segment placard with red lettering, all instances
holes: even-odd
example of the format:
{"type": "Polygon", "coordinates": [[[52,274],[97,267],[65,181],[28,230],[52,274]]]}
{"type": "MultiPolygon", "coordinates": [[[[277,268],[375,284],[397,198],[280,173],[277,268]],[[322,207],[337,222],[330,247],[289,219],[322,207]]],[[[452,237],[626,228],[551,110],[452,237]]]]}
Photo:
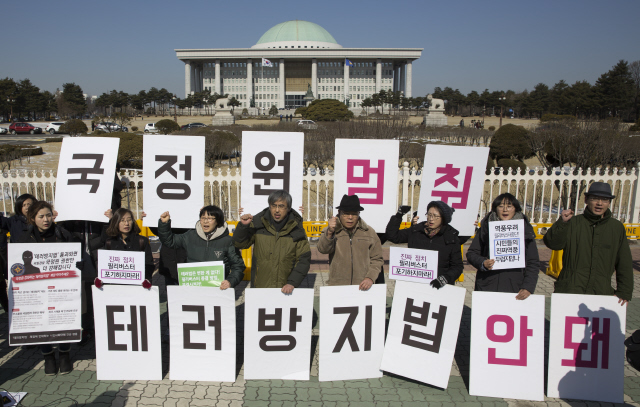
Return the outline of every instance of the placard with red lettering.
{"type": "Polygon", "coordinates": [[[389,278],[392,279],[420,283],[429,283],[438,277],[438,252],[433,250],[412,249],[401,247],[391,247],[389,259],[389,278]]]}
{"type": "Polygon", "coordinates": [[[399,140],[341,139],[335,139],[335,165],[333,214],[337,215],[337,210],[343,195],[358,195],[361,205],[364,209],[361,214],[367,224],[378,232],[383,233],[390,216],[397,212],[398,204],[398,183],[399,169],[398,165],[399,149],[399,140]]]}
{"type": "Polygon", "coordinates": [[[279,190],[286,190],[292,197],[292,207],[296,210],[302,205],[304,138],[304,132],[265,132],[242,131],[241,205],[245,214],[256,214],[268,207],[268,196],[273,192],[279,190]]]}
{"type": "Polygon", "coordinates": [[[386,342],[381,365],[382,370],[445,389],[448,385],[460,324],[466,292],[465,288],[447,285],[438,290],[427,284],[421,284],[402,281],[396,283],[386,342]]]}
{"type": "Polygon", "coordinates": [[[380,367],[384,346],[386,311],[386,284],[374,284],[369,290],[365,291],[360,290],[358,285],[340,286],[325,286],[320,288],[320,324],[319,381],[351,380],[383,377],[380,367]]]}
{"type": "Polygon", "coordinates": [[[524,219],[514,219],[502,221],[493,221],[489,222],[489,249],[490,259],[494,260],[493,270],[520,268],[526,267],[525,254],[524,219]]]}
{"type": "Polygon", "coordinates": [[[282,379],[287,380],[309,380],[310,369],[311,335],[313,312],[314,289],[297,288],[290,294],[283,294],[280,288],[248,288],[245,292],[244,366],[244,378],[258,380],[282,379]]]}
{"type": "Polygon", "coordinates": [[[526,300],[516,300],[516,293],[505,293],[474,291],[472,295],[470,374],[469,395],[539,401],[544,401],[544,358],[540,356],[544,354],[545,299],[544,295],[530,295],[526,300]]]}
{"type": "Polygon", "coordinates": [[[556,398],[588,400],[605,402],[620,403],[624,402],[624,373],[625,349],[624,345],[627,307],[618,304],[618,298],[612,295],[593,295],[555,294],[551,295],[551,308],[547,396],[556,398]]]}
{"type": "Polygon", "coordinates": [[[483,188],[487,159],[489,151],[489,147],[472,147],[439,145],[427,144],[425,151],[425,156],[423,169],[418,212],[421,221],[426,219],[426,209],[430,201],[443,201],[455,210],[452,217],[451,225],[459,231],[460,236],[470,236],[474,234],[475,227],[474,223],[477,219],[483,188]]]}
{"type": "Polygon", "coordinates": [[[105,283],[118,284],[141,285],[145,278],[145,253],[136,251],[98,250],[98,277],[105,283]]]}
{"type": "Polygon", "coordinates": [[[8,289],[9,309],[9,346],[74,342],[81,341],[81,273],[76,264],[81,258],[81,243],[8,243],[9,285],[8,289]]]}

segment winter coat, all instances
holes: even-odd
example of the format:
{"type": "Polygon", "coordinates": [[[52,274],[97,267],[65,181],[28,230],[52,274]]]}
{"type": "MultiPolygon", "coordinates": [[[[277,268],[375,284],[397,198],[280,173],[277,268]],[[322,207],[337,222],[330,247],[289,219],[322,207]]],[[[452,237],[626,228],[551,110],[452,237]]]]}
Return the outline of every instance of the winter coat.
{"type": "MultiPolygon", "coordinates": [[[[184,249],[173,249],[166,245],[162,244],[160,248],[158,270],[159,274],[167,278],[178,281],[177,263],[187,263],[187,251],[184,249]]],[[[172,233],[175,235],[181,235],[189,231],[191,229],[177,228],[171,228],[172,233]]],[[[155,236],[159,236],[158,227],[148,227],[155,236]]]]}
{"type": "Polygon", "coordinates": [[[329,254],[330,271],[329,282],[331,286],[360,284],[366,277],[375,282],[380,274],[384,262],[380,240],[374,229],[366,224],[361,217],[356,224],[355,230],[351,233],[338,221],[332,238],[327,237],[328,228],[324,229],[317,244],[318,253],[329,254]]]}
{"type": "Polygon", "coordinates": [[[524,244],[525,268],[521,268],[494,270],[488,270],[483,266],[483,262],[490,258],[489,245],[489,228],[490,216],[494,212],[490,212],[481,222],[480,230],[476,234],[467,252],[467,261],[477,269],[475,291],[485,291],[509,293],[518,293],[522,288],[533,294],[537,283],[539,272],[539,257],[535,239],[536,235],[526,216],[522,215],[524,222],[524,231],[525,239],[524,244]]]}
{"type": "Polygon", "coordinates": [[[25,216],[20,214],[16,214],[10,217],[7,217],[0,215],[0,228],[2,229],[9,230],[10,235],[12,243],[20,242],[24,234],[26,234],[29,229],[29,224],[25,216]]]}
{"type": "Polygon", "coordinates": [[[50,243],[73,242],[77,242],[74,236],[63,227],[54,223],[50,228],[50,229],[41,234],[34,225],[29,225],[27,229],[20,239],[19,243],[50,243]]]}
{"type": "Polygon", "coordinates": [[[386,233],[389,241],[397,244],[402,243],[408,243],[408,248],[420,249],[438,251],[438,276],[445,276],[448,283],[453,285],[463,272],[463,264],[458,231],[449,225],[443,225],[438,233],[431,239],[425,232],[426,221],[411,226],[410,228],[399,230],[402,220],[402,216],[394,215],[389,221],[386,228],[386,233]]]}
{"type": "Polygon", "coordinates": [[[123,242],[121,235],[113,237],[107,237],[104,241],[103,250],[127,251],[145,252],[145,279],[151,281],[155,267],[152,252],[148,238],[132,232],[123,242]]]}
{"type": "Polygon", "coordinates": [[[254,244],[252,264],[251,286],[257,288],[280,288],[287,284],[298,287],[307,274],[310,268],[311,253],[309,244],[303,225],[301,216],[294,210],[290,210],[286,221],[279,233],[271,222],[269,207],[254,216],[252,221],[248,226],[239,222],[236,228],[232,239],[236,247],[240,249],[247,249],[254,244]]]}
{"type": "Polygon", "coordinates": [[[556,283],[554,293],[564,293],[602,295],[614,295],[625,300],[631,300],[634,284],[632,258],[624,225],[619,221],[611,217],[611,212],[608,208],[603,217],[598,217],[585,208],[584,214],[572,217],[568,222],[564,222],[561,218],[553,224],[543,239],[546,246],[553,250],[563,250],[563,256],[562,260],[563,268],[556,283]],[[611,286],[611,280],[614,270],[616,274],[617,290],[611,286]]]}
{"type": "Polygon", "coordinates": [[[199,262],[218,261],[223,261],[225,268],[225,278],[230,284],[233,287],[243,280],[244,276],[245,265],[240,253],[234,246],[230,237],[226,223],[216,228],[214,232],[209,236],[205,234],[199,221],[196,223],[196,227],[183,234],[173,234],[171,227],[171,221],[164,223],[160,220],[158,222],[158,235],[162,244],[174,249],[183,249],[187,251],[187,263],[199,262]]]}

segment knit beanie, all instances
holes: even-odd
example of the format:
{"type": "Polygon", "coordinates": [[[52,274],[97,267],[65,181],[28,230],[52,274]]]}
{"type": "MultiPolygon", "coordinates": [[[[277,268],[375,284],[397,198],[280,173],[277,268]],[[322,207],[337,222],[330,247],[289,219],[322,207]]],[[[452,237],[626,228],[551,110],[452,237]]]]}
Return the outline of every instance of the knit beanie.
{"type": "Polygon", "coordinates": [[[455,210],[445,203],[441,201],[431,201],[427,207],[427,212],[431,207],[436,207],[442,215],[442,220],[443,224],[450,224],[452,219],[452,215],[455,210]]]}

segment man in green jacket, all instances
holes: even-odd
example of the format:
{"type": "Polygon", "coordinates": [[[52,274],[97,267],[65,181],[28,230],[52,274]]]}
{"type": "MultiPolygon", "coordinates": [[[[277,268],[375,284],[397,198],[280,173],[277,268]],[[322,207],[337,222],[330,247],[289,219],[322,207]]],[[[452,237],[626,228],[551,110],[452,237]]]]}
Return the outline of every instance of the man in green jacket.
{"type": "Polygon", "coordinates": [[[593,182],[585,195],[586,207],[582,215],[574,216],[573,210],[563,210],[561,217],[548,231],[544,238],[545,245],[553,250],[563,250],[563,268],[556,283],[554,292],[559,293],[602,295],[614,295],[618,297],[620,305],[624,305],[631,300],[634,283],[632,259],[624,225],[613,217],[609,208],[611,200],[615,198],[611,193],[610,184],[602,182],[593,182]],[[616,290],[611,285],[611,276],[616,272],[616,290]]]}
{"type": "Polygon", "coordinates": [[[255,288],[282,288],[283,293],[290,294],[294,288],[298,287],[310,269],[311,252],[301,217],[296,211],[291,209],[292,201],[291,195],[282,189],[271,193],[268,198],[269,207],[254,216],[247,214],[242,215],[233,235],[233,241],[236,248],[241,249],[247,249],[254,244],[253,253],[251,279],[251,286],[255,288]]]}

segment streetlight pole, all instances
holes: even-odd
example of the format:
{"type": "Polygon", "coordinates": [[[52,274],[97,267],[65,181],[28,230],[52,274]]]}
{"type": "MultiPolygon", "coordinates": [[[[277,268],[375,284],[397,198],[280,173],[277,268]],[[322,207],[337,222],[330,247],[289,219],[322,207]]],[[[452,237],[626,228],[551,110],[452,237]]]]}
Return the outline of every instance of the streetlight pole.
{"type": "Polygon", "coordinates": [[[172,99],[174,106],[174,120],[177,124],[177,111],[176,102],[177,98],[175,94],[174,94],[172,99]]]}
{"type": "Polygon", "coordinates": [[[15,101],[16,100],[8,96],[7,101],[10,106],[10,111],[9,122],[12,122],[12,110],[13,104],[15,101]]]}
{"type": "Polygon", "coordinates": [[[500,119],[499,127],[503,126],[502,125],[503,113],[503,104],[506,99],[506,98],[503,93],[503,95],[499,98],[501,104],[500,119]]]}

